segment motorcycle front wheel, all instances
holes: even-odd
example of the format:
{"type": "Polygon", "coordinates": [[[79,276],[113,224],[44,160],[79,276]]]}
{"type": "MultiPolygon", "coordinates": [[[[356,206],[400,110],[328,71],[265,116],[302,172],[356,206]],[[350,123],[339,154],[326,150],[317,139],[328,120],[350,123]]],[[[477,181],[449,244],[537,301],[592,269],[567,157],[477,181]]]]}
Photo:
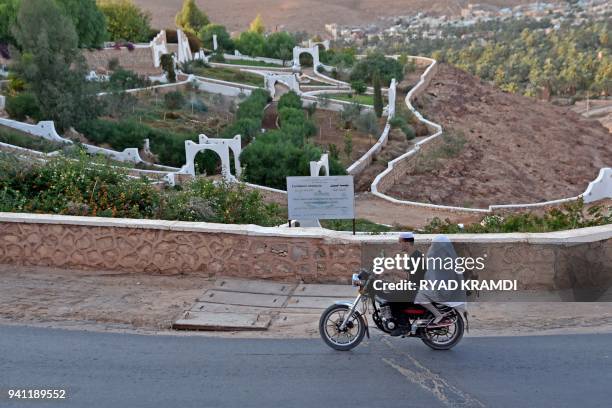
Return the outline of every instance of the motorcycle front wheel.
{"type": "Polygon", "coordinates": [[[340,327],[346,316],[350,312],[350,308],[346,305],[334,304],[326,309],[321,316],[319,324],[319,331],[322,338],[327,345],[336,350],[343,351],[348,351],[360,344],[366,332],[366,324],[362,316],[356,311],[351,315],[345,328],[340,331],[340,327]]]}
{"type": "Polygon", "coordinates": [[[435,329],[429,329],[425,328],[421,339],[426,345],[435,350],[448,350],[454,347],[462,339],[464,332],[464,326],[463,319],[456,312],[453,317],[454,323],[448,327],[435,329]]]}

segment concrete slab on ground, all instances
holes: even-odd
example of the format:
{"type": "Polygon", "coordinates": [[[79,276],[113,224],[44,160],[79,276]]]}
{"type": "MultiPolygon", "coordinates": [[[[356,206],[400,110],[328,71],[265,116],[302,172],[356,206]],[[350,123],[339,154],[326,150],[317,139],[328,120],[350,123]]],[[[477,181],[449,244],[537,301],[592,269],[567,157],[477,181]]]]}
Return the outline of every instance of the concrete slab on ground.
{"type": "Polygon", "coordinates": [[[355,287],[348,285],[333,285],[311,284],[299,284],[293,293],[294,296],[303,296],[326,297],[336,297],[341,298],[352,297],[356,297],[357,291],[355,287]]]}
{"type": "Polygon", "coordinates": [[[209,312],[190,312],[185,313],[183,318],[178,320],[173,324],[173,328],[177,330],[200,330],[223,331],[246,330],[266,330],[270,324],[271,318],[269,315],[253,313],[231,313],[209,312]]]}
{"type": "Polygon", "coordinates": [[[248,280],[244,280],[229,278],[223,278],[215,280],[214,289],[226,291],[263,294],[278,295],[288,295],[295,289],[296,285],[295,283],[281,283],[262,281],[248,280]]]}
{"type": "Polygon", "coordinates": [[[202,294],[185,314],[183,318],[174,323],[175,328],[199,330],[265,330],[271,324],[276,328],[294,325],[311,326],[321,312],[337,300],[353,300],[356,294],[356,289],[348,285],[325,285],[286,283],[225,278],[219,278],[213,283],[213,287],[202,294]]]}
{"type": "Polygon", "coordinates": [[[280,308],[284,306],[287,301],[288,297],[284,296],[262,294],[222,291],[213,289],[205,292],[203,296],[198,299],[200,302],[225,304],[230,305],[236,305],[262,307],[280,308]]]}
{"type": "Polygon", "coordinates": [[[273,311],[277,311],[277,309],[273,309],[269,307],[243,306],[245,305],[233,305],[213,303],[201,302],[197,302],[192,305],[189,311],[198,312],[205,312],[228,313],[268,313],[273,311]]]}
{"type": "Polygon", "coordinates": [[[286,306],[286,309],[299,308],[315,309],[322,310],[327,308],[337,300],[355,300],[351,298],[345,298],[337,297],[333,298],[329,297],[301,296],[292,296],[289,300],[286,306]]]}

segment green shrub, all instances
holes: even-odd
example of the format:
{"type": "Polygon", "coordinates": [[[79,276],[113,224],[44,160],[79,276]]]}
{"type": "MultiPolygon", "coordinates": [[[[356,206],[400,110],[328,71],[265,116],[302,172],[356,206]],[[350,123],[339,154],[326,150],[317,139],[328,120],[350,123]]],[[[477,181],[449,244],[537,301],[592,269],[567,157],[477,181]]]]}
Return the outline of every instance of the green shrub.
{"type": "MultiPolygon", "coordinates": [[[[54,158],[46,164],[38,163],[22,170],[10,179],[0,180],[0,190],[8,191],[12,190],[25,200],[19,210],[38,213],[53,213],[77,215],[92,215],[137,218],[152,217],[158,199],[158,191],[146,180],[130,178],[124,170],[106,165],[104,159],[91,157],[81,153],[76,160],[63,157],[54,158]]],[[[13,199],[17,196],[13,193],[13,199]]]]}
{"type": "Polygon", "coordinates": [[[416,134],[414,127],[406,122],[405,118],[401,116],[394,116],[389,122],[393,128],[399,128],[406,136],[407,140],[411,140],[415,138],[416,134]]]}
{"type": "Polygon", "coordinates": [[[76,215],[140,218],[154,218],[172,220],[217,222],[239,224],[277,225],[285,221],[277,204],[266,204],[258,191],[247,191],[243,184],[214,183],[210,180],[198,179],[185,185],[180,189],[156,189],[148,180],[129,177],[125,170],[111,166],[102,158],[92,158],[81,152],[74,160],[63,157],[54,158],[47,163],[27,163],[18,161],[15,157],[0,152],[0,211],[15,212],[29,212],[76,215]]]}
{"type": "Polygon", "coordinates": [[[256,119],[240,119],[224,129],[222,133],[222,137],[227,138],[232,138],[237,135],[241,135],[241,139],[244,144],[250,143],[252,139],[258,135],[261,131],[261,122],[256,119]]]}
{"type": "Polygon", "coordinates": [[[182,92],[177,90],[178,91],[167,92],[169,93],[164,94],[164,104],[168,110],[173,110],[180,109],[185,105],[186,101],[185,97],[182,92]]]}
{"type": "Polygon", "coordinates": [[[270,96],[268,92],[262,89],[255,89],[247,99],[240,103],[236,116],[238,120],[243,119],[255,119],[261,122],[263,119],[264,109],[270,99],[270,96]]]}
{"type": "Polygon", "coordinates": [[[362,94],[366,92],[367,88],[367,84],[362,80],[355,80],[351,82],[351,88],[358,94],[362,94]]]}
{"type": "Polygon", "coordinates": [[[278,109],[280,112],[283,108],[287,108],[302,109],[302,103],[301,98],[293,91],[291,91],[281,96],[278,102],[278,109]]]}
{"type": "Polygon", "coordinates": [[[220,63],[225,63],[226,61],[226,60],[222,52],[216,52],[212,54],[209,59],[211,62],[220,63]]]}
{"type": "Polygon", "coordinates": [[[151,85],[151,81],[145,76],[140,75],[136,72],[119,67],[117,67],[111,75],[109,79],[108,86],[112,90],[123,90],[147,87],[151,85]]]}
{"type": "Polygon", "coordinates": [[[116,122],[105,120],[97,119],[90,121],[84,122],[78,125],[76,129],[86,137],[91,142],[98,145],[107,145],[117,150],[123,150],[126,148],[142,148],[145,140],[149,135],[148,129],[144,126],[134,121],[126,121],[116,122]]]}
{"type": "Polygon", "coordinates": [[[40,112],[36,98],[32,93],[27,92],[23,92],[13,96],[9,96],[6,101],[5,109],[11,118],[22,121],[29,117],[36,120],[40,120],[40,112]]]}
{"type": "Polygon", "coordinates": [[[284,221],[279,208],[276,204],[266,204],[258,191],[248,191],[243,184],[214,183],[209,180],[197,179],[185,185],[182,191],[162,195],[162,207],[164,211],[159,218],[170,219],[178,219],[188,221],[200,221],[239,224],[255,224],[267,226],[278,225],[284,221]]]}
{"type": "Polygon", "coordinates": [[[451,223],[448,219],[443,221],[436,217],[423,229],[427,233],[445,234],[465,232],[470,233],[498,233],[521,232],[543,232],[564,230],[610,224],[612,220],[612,207],[605,208],[601,206],[594,206],[586,209],[581,198],[575,202],[567,204],[560,208],[554,208],[541,215],[527,213],[504,215],[487,215],[480,222],[466,225],[462,228],[455,224],[451,223]]]}
{"type": "Polygon", "coordinates": [[[371,111],[367,111],[360,114],[360,116],[356,119],[355,124],[356,127],[359,131],[367,134],[377,136],[380,132],[378,119],[375,113],[371,111]]]}
{"type": "MultiPolygon", "coordinates": [[[[241,162],[245,169],[244,176],[247,181],[258,184],[280,189],[286,189],[286,176],[305,176],[310,174],[309,161],[319,160],[322,153],[320,149],[306,142],[303,146],[296,146],[288,135],[281,131],[267,131],[256,139],[256,140],[244,149],[241,155],[241,162]]],[[[330,158],[330,174],[345,174],[345,170],[335,159],[330,158]]]]}

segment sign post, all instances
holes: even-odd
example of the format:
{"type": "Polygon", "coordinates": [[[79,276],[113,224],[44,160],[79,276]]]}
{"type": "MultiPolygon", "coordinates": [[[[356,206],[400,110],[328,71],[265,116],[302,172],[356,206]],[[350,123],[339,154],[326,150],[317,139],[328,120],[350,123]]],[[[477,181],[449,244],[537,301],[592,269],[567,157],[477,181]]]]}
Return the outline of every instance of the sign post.
{"type": "Polygon", "coordinates": [[[289,219],[308,220],[331,219],[353,219],[353,234],[355,234],[354,184],[353,176],[327,176],[317,177],[307,176],[305,177],[287,177],[288,209],[289,219]]]}

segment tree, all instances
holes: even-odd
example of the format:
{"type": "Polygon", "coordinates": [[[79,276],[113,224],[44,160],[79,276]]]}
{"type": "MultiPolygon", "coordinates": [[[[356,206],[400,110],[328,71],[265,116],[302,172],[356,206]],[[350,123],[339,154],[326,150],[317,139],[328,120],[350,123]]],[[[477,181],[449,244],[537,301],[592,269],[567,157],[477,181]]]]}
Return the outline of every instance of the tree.
{"type": "Polygon", "coordinates": [[[199,31],[198,36],[202,43],[202,46],[211,50],[213,50],[213,35],[217,35],[217,40],[218,48],[223,51],[233,51],[234,47],[234,43],[229,34],[224,26],[216,24],[208,24],[199,31]]]}
{"type": "Polygon", "coordinates": [[[283,62],[291,58],[293,49],[297,44],[294,36],[286,32],[277,32],[269,35],[266,39],[264,50],[264,55],[267,57],[279,59],[283,60],[283,62]]]}
{"type": "Polygon", "coordinates": [[[263,20],[260,13],[255,18],[250,24],[249,28],[249,32],[255,33],[263,35],[265,32],[265,27],[263,23],[263,20]]]}
{"type": "Polygon", "coordinates": [[[65,14],[72,20],[79,38],[79,47],[88,48],[101,47],[107,35],[106,21],[104,15],[97,5],[95,0],[56,0],[65,14]]]}
{"type": "Polygon", "coordinates": [[[16,71],[27,83],[28,87],[35,96],[39,106],[41,117],[53,120],[61,131],[82,121],[97,117],[101,112],[101,104],[96,96],[96,86],[85,79],[87,68],[83,59],[78,50],[78,36],[70,19],[62,13],[55,0],[23,0],[13,30],[13,35],[22,52],[16,65],[16,71]]]}
{"type": "Polygon", "coordinates": [[[11,28],[16,20],[19,7],[20,0],[0,0],[0,43],[14,43],[14,38],[11,32],[11,28]]]}
{"type": "Polygon", "coordinates": [[[378,71],[382,84],[387,86],[394,77],[399,82],[403,79],[404,73],[404,69],[400,62],[394,59],[385,57],[383,54],[377,52],[369,54],[364,58],[358,61],[351,72],[350,81],[361,80],[369,84],[372,81],[374,72],[378,71]]]}
{"type": "Polygon", "coordinates": [[[99,7],[106,18],[107,26],[110,38],[113,41],[123,40],[135,42],[148,41],[151,31],[150,22],[151,18],[149,13],[143,11],[130,0],[100,0],[99,7]]]}
{"type": "Polygon", "coordinates": [[[196,34],[205,26],[209,24],[210,22],[206,14],[199,9],[193,0],[184,0],[182,8],[175,18],[176,25],[186,31],[196,34]]]}
{"type": "Polygon", "coordinates": [[[176,74],[174,66],[174,60],[172,54],[163,54],[160,59],[160,64],[163,70],[166,74],[168,81],[172,83],[176,82],[176,74]]]}
{"type": "Polygon", "coordinates": [[[353,148],[353,141],[352,137],[351,132],[350,130],[347,130],[344,135],[344,152],[348,160],[350,161],[353,148]]]}
{"type": "Polygon", "coordinates": [[[240,53],[247,55],[254,56],[262,56],[264,52],[265,43],[265,39],[263,35],[255,32],[242,32],[235,43],[236,47],[240,53]]]}
{"type": "Polygon", "coordinates": [[[359,116],[355,122],[355,125],[358,130],[362,132],[372,136],[376,136],[379,132],[379,125],[378,120],[375,114],[371,111],[366,111],[359,116]]]}
{"type": "Polygon", "coordinates": [[[373,76],[373,83],[374,93],[373,98],[374,110],[378,118],[382,117],[383,109],[384,104],[382,94],[380,76],[377,70],[373,76]]]}

